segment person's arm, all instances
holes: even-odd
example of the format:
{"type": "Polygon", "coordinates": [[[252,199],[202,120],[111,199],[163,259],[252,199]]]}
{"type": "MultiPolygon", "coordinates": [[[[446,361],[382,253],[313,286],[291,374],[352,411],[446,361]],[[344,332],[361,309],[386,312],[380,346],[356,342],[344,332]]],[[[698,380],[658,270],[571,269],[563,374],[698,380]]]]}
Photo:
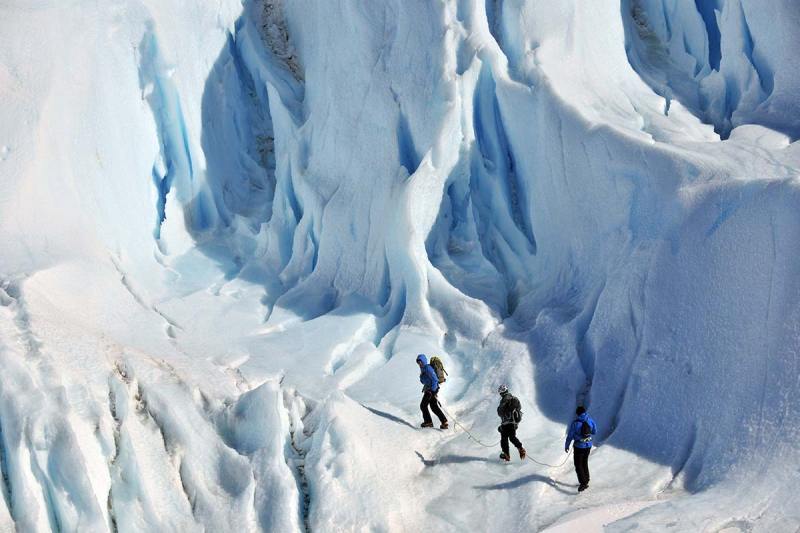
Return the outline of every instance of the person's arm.
{"type": "Polygon", "coordinates": [[[589,419],[591,420],[591,433],[592,435],[596,434],[596,432],[597,430],[595,421],[593,419],[589,419]]]}
{"type": "Polygon", "coordinates": [[[571,442],[572,444],[573,438],[573,434],[572,436],[573,430],[573,423],[570,423],[567,429],[567,434],[565,442],[565,452],[568,452],[571,442]]]}

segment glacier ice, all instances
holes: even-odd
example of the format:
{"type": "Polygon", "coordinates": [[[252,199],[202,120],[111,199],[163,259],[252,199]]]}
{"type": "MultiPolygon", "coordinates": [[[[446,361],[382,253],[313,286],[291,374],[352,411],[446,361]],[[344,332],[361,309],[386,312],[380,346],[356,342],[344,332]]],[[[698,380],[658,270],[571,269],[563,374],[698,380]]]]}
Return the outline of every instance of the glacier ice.
{"type": "Polygon", "coordinates": [[[89,531],[238,530],[562,530],[570,528],[797,531],[796,481],[800,291],[796,251],[799,233],[798,9],[791,0],[762,3],[746,0],[546,2],[542,0],[340,1],[224,0],[214,5],[121,1],[102,6],[44,1],[0,6],[0,219],[0,405],[1,529],[89,531]],[[586,403],[600,427],[591,490],[576,500],[571,469],[495,464],[496,450],[479,447],[461,431],[419,433],[414,357],[420,352],[443,355],[451,375],[442,393],[446,412],[488,442],[495,436],[494,389],[503,381],[522,399],[526,417],[519,434],[532,457],[560,461],[563,427],[577,403],[586,403]]]}
{"type": "Polygon", "coordinates": [[[687,9],[685,3],[666,0],[626,0],[621,2],[623,18],[626,22],[626,46],[631,63],[656,92],[669,100],[677,99],[715,126],[715,130],[726,139],[733,128],[745,124],[761,124],[797,139],[800,134],[796,105],[797,79],[793,72],[797,65],[795,50],[800,42],[795,30],[800,19],[800,9],[791,1],[776,2],[766,9],[760,3],[747,0],[696,0],[696,9],[687,9]]]}

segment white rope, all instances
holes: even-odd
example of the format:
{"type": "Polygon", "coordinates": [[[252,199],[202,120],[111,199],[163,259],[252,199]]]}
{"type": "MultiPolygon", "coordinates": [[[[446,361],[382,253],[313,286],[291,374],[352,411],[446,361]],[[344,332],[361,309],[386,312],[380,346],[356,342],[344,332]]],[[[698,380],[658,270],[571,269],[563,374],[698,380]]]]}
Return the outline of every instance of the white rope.
{"type": "Polygon", "coordinates": [[[566,462],[569,457],[572,453],[572,450],[570,449],[563,461],[559,464],[557,465],[553,465],[548,463],[540,462],[528,455],[526,455],[526,457],[535,463],[544,466],[553,468],[557,468],[563,466],[566,462]]]}
{"type": "MultiPolygon", "coordinates": [[[[447,414],[450,419],[452,419],[456,426],[460,427],[467,435],[472,440],[483,447],[492,448],[500,444],[500,440],[490,445],[484,443],[472,434],[469,430],[459,423],[457,419],[442,406],[437,400],[437,402],[440,408],[447,414]]],[[[547,467],[556,468],[563,466],[566,462],[573,451],[570,449],[563,461],[557,465],[541,462],[526,454],[526,458],[539,465],[547,467]]]]}
{"type": "Polygon", "coordinates": [[[450,413],[442,407],[440,403],[439,404],[440,408],[447,414],[450,419],[452,419],[456,426],[460,427],[467,435],[473,441],[482,446],[488,448],[492,448],[500,444],[500,440],[492,444],[486,444],[472,434],[471,432],[458,422],[458,420],[450,413]]]}

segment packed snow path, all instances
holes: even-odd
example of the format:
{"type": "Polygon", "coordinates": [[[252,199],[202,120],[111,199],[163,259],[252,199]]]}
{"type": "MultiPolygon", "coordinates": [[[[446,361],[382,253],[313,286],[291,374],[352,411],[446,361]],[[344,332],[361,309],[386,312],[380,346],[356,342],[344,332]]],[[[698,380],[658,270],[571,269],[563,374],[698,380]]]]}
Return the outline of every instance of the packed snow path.
{"type": "Polygon", "coordinates": [[[792,0],[613,1],[471,0],[356,2],[253,0],[195,4],[120,0],[105,4],[11,1],[0,7],[0,468],[0,531],[524,531],[539,530],[798,531],[798,496],[800,348],[800,143],[799,9],[792,0]],[[555,469],[517,460],[501,465],[497,450],[478,446],[459,428],[421,431],[416,353],[442,355],[450,375],[441,395],[445,408],[483,442],[496,442],[496,385],[507,382],[526,412],[519,435],[531,457],[554,465],[563,460],[563,432],[577,403],[586,404],[600,427],[590,490],[578,496],[571,461],[555,469]]]}

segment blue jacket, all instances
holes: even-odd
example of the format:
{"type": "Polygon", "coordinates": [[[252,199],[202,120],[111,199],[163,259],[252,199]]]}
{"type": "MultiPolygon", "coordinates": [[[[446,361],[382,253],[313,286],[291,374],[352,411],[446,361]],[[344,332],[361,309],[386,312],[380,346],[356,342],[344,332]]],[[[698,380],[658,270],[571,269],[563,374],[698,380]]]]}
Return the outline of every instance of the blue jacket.
{"type": "Polygon", "coordinates": [[[567,450],[571,442],[575,440],[574,447],[583,449],[592,447],[592,441],[584,442],[581,441],[582,437],[581,432],[583,421],[587,421],[591,428],[591,433],[592,435],[596,434],[596,425],[594,420],[586,413],[582,413],[568,426],[565,444],[565,450],[567,450]]]}
{"type": "Polygon", "coordinates": [[[420,376],[420,381],[424,386],[424,390],[429,390],[435,393],[439,388],[439,380],[434,368],[429,364],[425,355],[420,353],[417,358],[417,361],[422,363],[422,365],[420,376]]]}

